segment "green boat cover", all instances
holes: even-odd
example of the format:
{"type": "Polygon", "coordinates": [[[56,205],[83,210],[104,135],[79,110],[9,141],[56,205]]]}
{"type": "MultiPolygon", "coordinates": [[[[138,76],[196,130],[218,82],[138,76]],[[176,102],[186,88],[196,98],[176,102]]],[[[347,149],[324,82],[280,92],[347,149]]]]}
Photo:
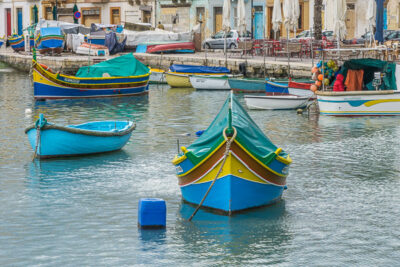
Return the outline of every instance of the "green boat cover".
{"type": "Polygon", "coordinates": [[[103,74],[107,73],[111,77],[119,77],[136,76],[143,75],[149,73],[150,69],[145,65],[139,61],[134,57],[132,53],[124,55],[90,66],[85,66],[80,68],[77,73],[75,77],[88,78],[94,78],[103,77],[103,74]]]}
{"type": "Polygon", "coordinates": [[[376,89],[372,86],[372,82],[374,78],[374,72],[381,72],[387,74],[383,79],[382,87],[379,89],[384,90],[397,90],[396,79],[395,75],[396,65],[395,63],[388,63],[390,62],[380,60],[367,58],[368,59],[355,59],[349,60],[344,63],[340,72],[344,75],[345,80],[349,69],[356,70],[364,70],[364,76],[363,80],[366,87],[370,90],[374,90],[376,89]]]}
{"type": "MultiPolygon", "coordinates": [[[[236,128],[237,132],[236,140],[251,153],[265,163],[266,156],[269,156],[277,150],[277,147],[268,139],[257,125],[251,118],[240,104],[236,97],[232,95],[232,125],[236,128]]],[[[220,143],[224,141],[223,135],[223,131],[228,125],[230,98],[229,96],[219,113],[204,133],[193,143],[187,147],[188,151],[190,152],[198,158],[202,158],[214,150],[220,143]]],[[[285,157],[288,155],[283,152],[279,155],[285,157]]]]}

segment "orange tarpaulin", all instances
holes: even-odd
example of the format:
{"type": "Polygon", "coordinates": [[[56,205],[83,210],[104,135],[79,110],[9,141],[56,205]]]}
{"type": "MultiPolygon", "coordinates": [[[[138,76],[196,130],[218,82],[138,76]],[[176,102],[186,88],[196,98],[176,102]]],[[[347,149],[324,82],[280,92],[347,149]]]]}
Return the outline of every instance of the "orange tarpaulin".
{"type": "Polygon", "coordinates": [[[364,70],[353,70],[349,69],[347,73],[346,82],[345,80],[346,91],[359,91],[363,89],[363,80],[364,70]]]}

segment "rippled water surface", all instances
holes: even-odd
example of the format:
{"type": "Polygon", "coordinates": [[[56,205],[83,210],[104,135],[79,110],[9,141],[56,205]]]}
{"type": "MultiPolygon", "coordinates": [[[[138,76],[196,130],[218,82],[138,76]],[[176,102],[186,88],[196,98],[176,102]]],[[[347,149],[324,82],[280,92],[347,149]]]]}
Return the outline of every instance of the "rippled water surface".
{"type": "Polygon", "coordinates": [[[298,115],[293,111],[250,111],[249,113],[274,143],[289,152],[293,160],[288,179],[288,189],[278,204],[231,217],[227,217],[200,211],[191,223],[186,221],[195,208],[181,203],[181,196],[171,161],[177,150],[177,137],[185,146],[195,139],[193,133],[208,126],[225,100],[227,92],[200,92],[189,89],[170,89],[166,86],[151,86],[149,96],[114,99],[34,102],[29,75],[0,67],[0,266],[85,266],[172,265],[187,266],[194,263],[201,266],[228,265],[328,266],[400,266],[400,118],[338,118],[298,115]],[[44,113],[49,121],[61,124],[72,124],[105,119],[135,120],[138,126],[127,145],[119,152],[97,156],[31,162],[33,153],[23,129],[34,122],[39,113],[44,113]],[[138,200],[143,197],[158,197],[167,200],[167,226],[166,230],[144,231],[137,228],[138,200]],[[180,136],[190,132],[192,136],[180,136]]]}

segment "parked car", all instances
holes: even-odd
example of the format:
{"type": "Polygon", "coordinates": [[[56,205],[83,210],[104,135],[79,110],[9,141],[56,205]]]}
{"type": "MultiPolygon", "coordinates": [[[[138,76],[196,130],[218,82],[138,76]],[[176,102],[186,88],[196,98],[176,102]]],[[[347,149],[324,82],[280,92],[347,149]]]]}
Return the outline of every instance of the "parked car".
{"type": "MultiPolygon", "coordinates": [[[[225,32],[223,31],[219,31],[214,35],[207,39],[203,41],[203,45],[202,43],[203,48],[212,49],[224,49],[225,36],[225,32]]],[[[239,32],[236,30],[232,30],[227,34],[226,39],[226,47],[229,49],[234,49],[238,47],[238,41],[240,40],[242,41],[246,39],[246,40],[250,40],[251,33],[248,30],[247,33],[243,35],[245,36],[239,36],[239,32]]]]}
{"type": "MultiPolygon", "coordinates": [[[[308,39],[312,38],[310,30],[305,30],[298,34],[295,39],[308,39]]],[[[322,32],[322,34],[323,38],[330,41],[334,39],[333,32],[334,31],[330,31],[326,30],[322,32]]]]}
{"type": "MultiPolygon", "coordinates": [[[[371,38],[371,33],[372,32],[368,31],[359,38],[355,38],[343,41],[345,42],[343,43],[352,44],[363,44],[366,42],[370,42],[371,38]]],[[[385,41],[390,40],[396,39],[400,38],[400,31],[390,30],[384,30],[383,36],[385,41]]]]}

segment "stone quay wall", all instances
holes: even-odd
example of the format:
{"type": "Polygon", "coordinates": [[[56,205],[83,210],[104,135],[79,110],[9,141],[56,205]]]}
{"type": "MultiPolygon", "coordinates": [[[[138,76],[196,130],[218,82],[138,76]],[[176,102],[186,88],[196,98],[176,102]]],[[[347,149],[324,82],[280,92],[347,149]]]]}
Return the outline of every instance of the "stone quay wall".
{"type": "MultiPolygon", "coordinates": [[[[203,53],[179,55],[173,54],[161,55],[157,54],[135,53],[136,58],[145,64],[153,68],[168,70],[169,66],[173,64],[203,65],[214,66],[226,66],[234,73],[239,73],[239,64],[247,62],[246,72],[248,77],[264,77],[264,71],[266,77],[287,77],[288,71],[288,62],[282,59],[278,60],[268,57],[265,61],[265,71],[264,68],[264,59],[261,57],[249,57],[248,59],[240,58],[233,58],[229,57],[225,64],[225,59],[222,54],[214,53],[208,53],[207,56],[203,53]]],[[[41,63],[46,65],[54,71],[59,71],[66,74],[74,75],[80,67],[89,65],[89,59],[87,55],[64,54],[61,56],[42,56],[38,55],[37,60],[41,63]]],[[[29,72],[32,64],[32,55],[0,50],[0,61],[5,63],[12,67],[22,71],[29,72]]],[[[293,77],[310,77],[310,70],[312,66],[311,61],[301,61],[294,59],[290,64],[290,72],[293,77]]],[[[112,58],[112,56],[108,57],[90,57],[90,64],[94,64],[112,58]]]]}

